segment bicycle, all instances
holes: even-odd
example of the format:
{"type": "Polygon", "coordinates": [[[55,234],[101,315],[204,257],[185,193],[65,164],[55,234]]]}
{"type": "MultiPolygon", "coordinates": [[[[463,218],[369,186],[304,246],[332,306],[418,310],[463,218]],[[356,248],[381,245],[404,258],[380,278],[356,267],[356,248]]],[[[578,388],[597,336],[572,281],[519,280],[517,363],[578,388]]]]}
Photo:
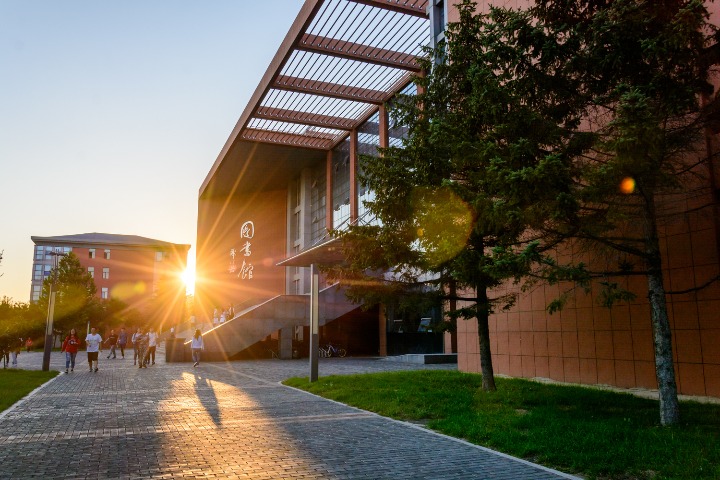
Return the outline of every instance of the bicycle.
{"type": "Polygon", "coordinates": [[[336,347],[332,344],[328,344],[324,347],[319,347],[318,350],[319,355],[321,358],[340,357],[345,357],[347,353],[344,348],[336,347]]]}

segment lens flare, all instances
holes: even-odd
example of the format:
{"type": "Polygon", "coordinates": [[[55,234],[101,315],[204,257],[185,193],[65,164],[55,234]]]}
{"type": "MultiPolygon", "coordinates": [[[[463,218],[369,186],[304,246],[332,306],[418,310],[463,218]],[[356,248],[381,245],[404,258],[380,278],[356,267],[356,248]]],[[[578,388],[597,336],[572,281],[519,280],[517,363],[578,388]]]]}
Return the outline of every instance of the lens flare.
{"type": "Polygon", "coordinates": [[[417,240],[420,248],[431,263],[437,265],[452,259],[465,247],[472,228],[472,213],[469,207],[461,198],[448,188],[429,189],[425,188],[417,188],[413,193],[412,197],[416,226],[417,240]]]}
{"type": "Polygon", "coordinates": [[[631,194],[634,192],[636,184],[635,180],[631,177],[626,177],[621,180],[619,188],[622,194],[631,194]]]}

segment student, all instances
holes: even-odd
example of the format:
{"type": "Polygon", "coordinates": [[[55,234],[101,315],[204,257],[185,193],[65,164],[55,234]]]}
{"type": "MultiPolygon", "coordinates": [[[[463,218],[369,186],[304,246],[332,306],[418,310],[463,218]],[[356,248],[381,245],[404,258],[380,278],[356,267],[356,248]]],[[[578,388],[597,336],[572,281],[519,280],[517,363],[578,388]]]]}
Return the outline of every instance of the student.
{"type": "Polygon", "coordinates": [[[137,353],[138,361],[139,368],[147,368],[147,359],[149,338],[144,328],[138,328],[138,331],[135,336],[135,348],[137,353]]]}
{"type": "Polygon", "coordinates": [[[116,346],[118,339],[118,337],[112,329],[108,338],[105,342],[105,344],[109,344],[110,346],[110,352],[107,358],[110,359],[111,355],[114,360],[116,357],[116,346]]]}
{"type": "Polygon", "coordinates": [[[91,333],[87,335],[85,340],[88,358],[88,362],[91,373],[93,370],[93,361],[94,363],[94,372],[98,373],[98,357],[101,347],[103,341],[101,336],[97,333],[95,327],[91,328],[91,333]]]}
{"type": "Polygon", "coordinates": [[[65,352],[66,360],[66,368],[65,373],[68,374],[68,367],[70,372],[74,371],[75,362],[77,353],[80,345],[80,341],[76,333],[76,329],[71,329],[70,333],[65,339],[63,343],[61,348],[61,352],[65,352]]]}
{"type": "Polygon", "coordinates": [[[148,336],[148,350],[147,357],[145,364],[147,365],[151,360],[153,365],[155,365],[155,357],[157,344],[158,336],[153,327],[150,326],[148,336]]]}
{"type": "Polygon", "coordinates": [[[127,344],[128,335],[127,334],[124,327],[122,328],[121,328],[118,336],[117,345],[120,349],[121,354],[123,359],[124,359],[124,351],[127,344]]]}
{"type": "Polygon", "coordinates": [[[191,343],[192,357],[194,361],[194,367],[198,367],[200,360],[200,353],[204,348],[204,344],[201,331],[198,328],[192,338],[191,343]]]}
{"type": "Polygon", "coordinates": [[[22,339],[19,339],[15,345],[11,350],[12,364],[13,367],[17,367],[17,362],[18,356],[22,348],[23,344],[23,343],[22,339]]]}
{"type": "Polygon", "coordinates": [[[139,351],[137,343],[137,338],[141,333],[141,328],[137,327],[136,331],[132,336],[131,341],[133,345],[134,357],[134,365],[136,365],[137,364],[138,356],[139,351]]]}

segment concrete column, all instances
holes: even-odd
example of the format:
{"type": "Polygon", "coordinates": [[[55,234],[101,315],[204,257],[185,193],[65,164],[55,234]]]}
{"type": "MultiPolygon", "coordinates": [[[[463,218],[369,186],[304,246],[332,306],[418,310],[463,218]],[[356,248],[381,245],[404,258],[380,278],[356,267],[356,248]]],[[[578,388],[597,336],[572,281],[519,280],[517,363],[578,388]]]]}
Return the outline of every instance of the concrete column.
{"type": "Polygon", "coordinates": [[[292,344],[294,332],[294,327],[288,327],[280,330],[279,347],[279,355],[281,359],[292,359],[292,344]]]}
{"type": "Polygon", "coordinates": [[[358,196],[357,175],[358,153],[357,155],[358,147],[358,134],[357,130],[352,130],[350,134],[350,163],[349,167],[350,185],[350,224],[356,224],[358,217],[358,196]]]}
{"type": "Polygon", "coordinates": [[[383,357],[387,356],[387,321],[385,309],[385,305],[380,303],[379,307],[378,320],[379,350],[378,355],[383,357]]]}
{"type": "Polygon", "coordinates": [[[333,151],[331,150],[327,152],[326,163],[326,220],[325,222],[326,230],[329,231],[333,229],[333,161],[333,151]]]}

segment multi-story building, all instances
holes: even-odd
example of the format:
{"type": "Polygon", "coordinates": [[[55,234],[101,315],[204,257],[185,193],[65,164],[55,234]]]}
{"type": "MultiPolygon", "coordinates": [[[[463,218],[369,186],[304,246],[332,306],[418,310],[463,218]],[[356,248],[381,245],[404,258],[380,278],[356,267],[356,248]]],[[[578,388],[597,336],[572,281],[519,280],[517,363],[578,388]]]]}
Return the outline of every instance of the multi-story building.
{"type": "MultiPolygon", "coordinates": [[[[413,58],[421,54],[420,44],[429,45],[442,38],[446,22],[457,20],[456,0],[307,0],[203,183],[199,193],[197,269],[196,315],[208,317],[214,306],[236,303],[244,322],[231,322],[208,335],[211,346],[229,357],[270,334],[278,333],[286,353],[293,337],[307,333],[307,296],[310,280],[308,264],[342,259],[336,244],[326,238],[326,230],[365,220],[363,200],[373,195],[358,184],[359,153],[372,154],[375,148],[391,145],[403,136],[403,127],[388,120],[387,106],[399,91],[413,92],[410,76],[418,70],[413,58]]],[[[641,294],[635,302],[611,310],[597,305],[590,296],[580,297],[559,314],[549,315],[544,308],[553,297],[553,288],[540,288],[520,297],[513,310],[493,315],[489,324],[495,372],[520,377],[543,377],[566,382],[652,388],[656,386],[648,302],[641,294]]],[[[720,286],[717,282],[698,293],[669,297],[679,393],[720,396],[720,286]]],[[[680,291],[719,274],[720,226],[712,217],[693,216],[685,225],[675,227],[662,238],[669,284],[680,291]]],[[[355,342],[361,353],[392,354],[391,341],[397,318],[384,307],[362,311],[342,298],[342,293],[328,286],[321,293],[320,321],[325,335],[355,342]]],[[[445,351],[457,351],[459,370],[480,372],[477,324],[460,321],[456,335],[445,338],[445,351]]],[[[718,135],[709,132],[708,149],[716,148],[718,135]]],[[[505,3],[521,8],[528,2],[519,0],[505,3]]],[[[717,195],[708,199],[717,213],[717,195]]],[[[719,9],[710,5],[715,20],[719,9]]]]}
{"type": "Polygon", "coordinates": [[[55,261],[51,253],[57,252],[66,254],[72,252],[93,278],[97,289],[96,296],[102,299],[116,298],[146,316],[152,315],[152,321],[176,323],[182,321],[185,301],[185,287],[180,276],[186,268],[189,245],[172,243],[133,235],[123,235],[99,233],[82,234],[46,237],[31,236],[34,243],[33,266],[30,302],[37,302],[42,292],[43,282],[49,275],[55,261]]]}

